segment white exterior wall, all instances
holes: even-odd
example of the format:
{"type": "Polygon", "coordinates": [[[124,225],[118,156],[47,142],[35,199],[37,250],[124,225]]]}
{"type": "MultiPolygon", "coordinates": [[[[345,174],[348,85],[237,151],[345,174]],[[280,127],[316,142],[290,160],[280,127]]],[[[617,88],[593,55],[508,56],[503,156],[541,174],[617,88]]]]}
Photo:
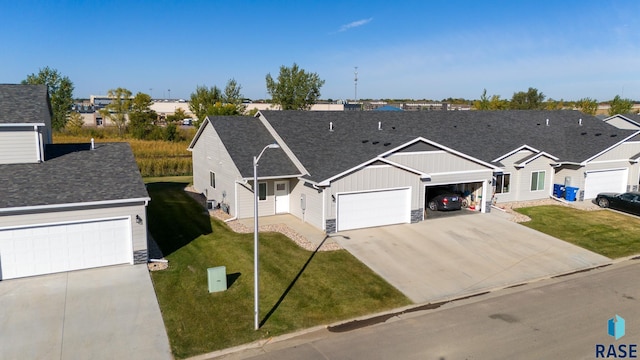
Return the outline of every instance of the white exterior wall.
{"type": "MultiPolygon", "coordinates": [[[[238,194],[238,218],[250,218],[254,216],[254,194],[252,190],[253,186],[253,181],[251,181],[245,186],[238,186],[239,191],[238,194]]],[[[267,196],[266,200],[258,200],[258,215],[261,216],[276,215],[275,209],[274,180],[266,180],[264,181],[258,180],[258,183],[266,182],[267,186],[267,196]]],[[[280,181],[287,181],[285,180],[277,180],[280,181]]]]}
{"type": "Polygon", "coordinates": [[[499,161],[504,165],[503,173],[510,173],[511,175],[510,182],[511,180],[510,191],[511,192],[507,193],[495,194],[495,198],[496,203],[506,202],[510,202],[519,200],[518,195],[518,190],[522,187],[518,184],[523,180],[518,179],[521,175],[521,169],[514,168],[514,163],[518,162],[522,159],[533,154],[533,152],[528,150],[521,150],[513,154],[508,157],[499,161]]]}
{"type": "Polygon", "coordinates": [[[419,175],[390,165],[378,165],[365,168],[332,182],[328,193],[325,200],[325,211],[326,219],[336,219],[336,202],[334,202],[331,195],[336,196],[337,193],[406,187],[411,187],[411,210],[416,210],[424,207],[424,194],[421,181],[419,175]]]}
{"type": "MultiPolygon", "coordinates": [[[[552,195],[553,191],[553,184],[555,180],[555,171],[550,164],[554,161],[546,157],[542,156],[526,164],[524,168],[519,168],[510,167],[515,170],[511,172],[511,180],[512,188],[514,192],[513,196],[515,201],[527,201],[532,200],[545,199],[552,195]],[[543,190],[531,191],[531,179],[532,173],[537,171],[545,171],[545,182],[543,190]]],[[[498,198],[498,202],[503,199],[498,198]]],[[[561,181],[565,181],[563,177],[561,181]]]]}
{"type": "Polygon", "coordinates": [[[131,231],[132,245],[132,252],[143,250],[147,250],[147,227],[146,208],[143,203],[139,205],[119,206],[85,209],[79,208],[72,210],[42,211],[27,213],[16,215],[0,215],[0,229],[7,227],[30,225],[67,223],[84,220],[120,218],[126,217],[129,218],[131,231]],[[142,219],[142,224],[136,224],[136,214],[142,219]]]}
{"type": "Polygon", "coordinates": [[[429,174],[445,173],[478,170],[487,170],[487,167],[451,153],[444,151],[427,151],[423,152],[417,152],[395,153],[386,158],[392,161],[429,174]]]}
{"type": "Polygon", "coordinates": [[[199,192],[205,194],[208,200],[215,200],[218,202],[223,202],[230,206],[230,214],[235,215],[236,207],[235,199],[236,197],[236,189],[242,186],[236,183],[236,180],[241,180],[241,176],[230,156],[213,127],[207,122],[200,137],[193,147],[192,152],[194,188],[199,192]],[[210,181],[210,173],[212,170],[215,174],[215,188],[212,187],[210,181]],[[223,193],[226,193],[226,197],[223,197],[223,193]]]}
{"type": "Polygon", "coordinates": [[[299,218],[304,222],[310,223],[319,229],[323,229],[324,226],[322,217],[323,193],[304,185],[304,180],[291,180],[290,184],[291,188],[290,199],[290,213],[299,218]],[[306,210],[302,211],[301,198],[304,193],[306,204],[306,210]]]}
{"type": "MultiPolygon", "coordinates": [[[[34,163],[38,163],[38,149],[36,136],[39,136],[37,132],[30,128],[0,128],[0,164],[34,163]]],[[[42,139],[46,142],[45,138],[42,139]]]]}

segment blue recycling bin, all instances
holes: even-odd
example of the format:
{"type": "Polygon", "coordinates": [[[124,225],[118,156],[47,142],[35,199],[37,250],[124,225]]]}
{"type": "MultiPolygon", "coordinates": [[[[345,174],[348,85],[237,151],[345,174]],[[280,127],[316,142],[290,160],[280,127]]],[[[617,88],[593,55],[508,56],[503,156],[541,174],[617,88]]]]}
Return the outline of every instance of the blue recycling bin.
{"type": "Polygon", "coordinates": [[[576,196],[578,192],[579,188],[571,187],[566,187],[565,192],[565,199],[568,201],[574,201],[576,200],[576,196]]]}
{"type": "Polygon", "coordinates": [[[563,198],[565,194],[565,188],[563,184],[554,184],[553,193],[554,197],[561,198],[563,198]]]}

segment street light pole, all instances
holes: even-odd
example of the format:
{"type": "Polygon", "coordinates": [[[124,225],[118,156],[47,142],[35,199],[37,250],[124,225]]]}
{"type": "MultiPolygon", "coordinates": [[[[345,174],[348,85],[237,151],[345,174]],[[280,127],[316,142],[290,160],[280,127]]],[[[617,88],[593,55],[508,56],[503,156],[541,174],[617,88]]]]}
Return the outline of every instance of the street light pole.
{"type": "Polygon", "coordinates": [[[258,206],[259,188],[257,180],[257,167],[260,159],[266,149],[275,149],[280,147],[277,143],[273,143],[264,147],[258,156],[253,156],[254,194],[254,329],[259,330],[259,281],[258,258],[258,206]]]}

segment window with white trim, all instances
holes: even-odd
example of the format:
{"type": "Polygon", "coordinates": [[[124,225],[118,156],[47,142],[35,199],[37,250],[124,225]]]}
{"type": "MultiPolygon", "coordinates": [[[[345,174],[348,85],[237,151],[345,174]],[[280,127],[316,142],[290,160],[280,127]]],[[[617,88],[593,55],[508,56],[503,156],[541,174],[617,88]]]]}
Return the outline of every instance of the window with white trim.
{"type": "Polygon", "coordinates": [[[210,174],[210,186],[213,188],[217,187],[216,186],[215,177],[215,173],[211,171],[210,174]]]}
{"type": "Polygon", "coordinates": [[[262,183],[258,183],[258,200],[261,201],[265,201],[267,198],[267,183],[265,182],[260,182],[262,183]]]}
{"type": "Polygon", "coordinates": [[[530,190],[533,191],[539,191],[544,190],[545,186],[545,171],[535,171],[531,173],[531,185],[530,190]]]}
{"type": "Polygon", "coordinates": [[[510,189],[510,173],[505,173],[496,176],[496,193],[509,193],[510,189]]]}

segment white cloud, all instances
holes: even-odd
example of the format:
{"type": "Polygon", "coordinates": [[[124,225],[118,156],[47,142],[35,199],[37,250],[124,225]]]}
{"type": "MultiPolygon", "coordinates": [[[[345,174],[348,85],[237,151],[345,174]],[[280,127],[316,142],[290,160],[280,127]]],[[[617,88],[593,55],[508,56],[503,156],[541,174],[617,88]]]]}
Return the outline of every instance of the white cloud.
{"type": "Polygon", "coordinates": [[[349,29],[362,26],[372,21],[374,19],[372,18],[367,18],[369,19],[364,19],[352,22],[348,24],[341,26],[341,29],[340,27],[339,32],[341,32],[349,30],[349,29]]]}

